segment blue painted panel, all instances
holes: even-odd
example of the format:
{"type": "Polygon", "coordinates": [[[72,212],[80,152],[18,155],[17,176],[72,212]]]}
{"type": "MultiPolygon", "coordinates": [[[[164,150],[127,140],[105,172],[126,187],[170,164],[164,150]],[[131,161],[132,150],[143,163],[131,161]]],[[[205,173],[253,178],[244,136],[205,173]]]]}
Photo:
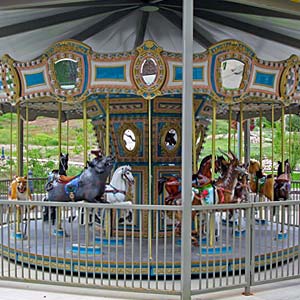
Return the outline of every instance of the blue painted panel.
{"type": "Polygon", "coordinates": [[[193,70],[193,79],[196,80],[203,80],[203,67],[194,67],[193,70]]]}
{"type": "Polygon", "coordinates": [[[118,66],[114,67],[96,67],[96,79],[101,80],[125,80],[125,66],[118,66]]]}
{"type": "Polygon", "coordinates": [[[40,73],[30,74],[25,74],[25,76],[26,86],[29,87],[38,85],[45,84],[44,73],[45,72],[38,72],[40,73]]]}
{"type": "Polygon", "coordinates": [[[258,72],[256,72],[255,77],[254,85],[255,84],[256,84],[268,86],[273,88],[274,87],[275,75],[276,74],[269,74],[258,72]]]}
{"type": "MultiPolygon", "coordinates": [[[[174,69],[174,81],[182,81],[183,79],[183,68],[180,66],[175,66],[174,69]]],[[[193,80],[203,80],[203,67],[194,67],[193,70],[193,80]]]]}

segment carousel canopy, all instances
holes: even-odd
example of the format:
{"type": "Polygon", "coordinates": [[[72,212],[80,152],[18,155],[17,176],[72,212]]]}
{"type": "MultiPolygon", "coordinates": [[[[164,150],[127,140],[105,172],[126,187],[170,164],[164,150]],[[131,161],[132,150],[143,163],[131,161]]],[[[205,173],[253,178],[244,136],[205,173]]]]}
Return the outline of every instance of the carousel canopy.
{"type": "MultiPolygon", "coordinates": [[[[64,119],[82,117],[82,100],[99,103],[107,97],[127,99],[141,96],[146,99],[161,97],[182,99],[182,0],[50,0],[46,1],[32,0],[1,0],[0,5],[0,50],[2,79],[0,86],[0,111],[7,112],[14,110],[15,104],[20,103],[24,114],[25,104],[29,106],[31,120],[40,115],[57,116],[57,102],[63,103],[64,119]],[[61,77],[63,68],[68,68],[66,75],[61,77]]],[[[194,91],[202,105],[198,115],[209,112],[205,105],[215,98],[220,104],[217,112],[219,117],[227,117],[229,104],[233,103],[233,112],[237,117],[240,110],[239,102],[244,101],[245,118],[258,115],[260,110],[271,112],[271,104],[276,103],[276,114],[279,118],[282,104],[286,107],[286,112],[298,113],[300,97],[300,6],[299,0],[194,0],[194,91]]]]}
{"type": "MultiPolygon", "coordinates": [[[[85,43],[98,52],[120,52],[129,51],[135,48],[146,40],[153,40],[165,50],[175,52],[182,52],[182,0],[176,0],[22,0],[1,0],[0,5],[0,56],[7,54],[18,60],[31,60],[37,57],[47,49],[53,43],[67,39],[74,39],[85,43]]],[[[245,43],[255,50],[257,56],[263,59],[276,61],[286,59],[292,54],[300,55],[300,0],[195,0],[194,19],[194,52],[202,52],[217,42],[227,39],[236,39],[245,43]]]]}

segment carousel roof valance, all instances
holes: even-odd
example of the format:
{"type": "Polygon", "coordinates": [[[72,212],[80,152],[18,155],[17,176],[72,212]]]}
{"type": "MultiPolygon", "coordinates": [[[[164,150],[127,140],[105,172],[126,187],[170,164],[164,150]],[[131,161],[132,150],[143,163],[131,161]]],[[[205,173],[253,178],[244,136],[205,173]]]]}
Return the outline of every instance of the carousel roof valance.
{"type": "MultiPolygon", "coordinates": [[[[34,108],[42,109],[56,102],[64,103],[67,110],[81,109],[77,106],[91,95],[96,94],[126,98],[140,96],[146,99],[152,99],[158,96],[173,96],[182,94],[183,78],[182,53],[167,52],[153,41],[146,41],[139,47],[128,52],[106,53],[96,53],[89,46],[74,40],[66,40],[54,44],[44,53],[34,60],[23,62],[15,60],[7,55],[3,55],[0,66],[2,75],[0,85],[0,101],[7,104],[28,103],[34,108]]],[[[268,61],[258,58],[253,49],[238,40],[226,40],[211,46],[206,52],[194,54],[193,81],[194,93],[208,96],[222,104],[233,104],[241,102],[266,103],[278,103],[286,105],[300,102],[300,59],[294,55],[282,61],[268,61]]]]}

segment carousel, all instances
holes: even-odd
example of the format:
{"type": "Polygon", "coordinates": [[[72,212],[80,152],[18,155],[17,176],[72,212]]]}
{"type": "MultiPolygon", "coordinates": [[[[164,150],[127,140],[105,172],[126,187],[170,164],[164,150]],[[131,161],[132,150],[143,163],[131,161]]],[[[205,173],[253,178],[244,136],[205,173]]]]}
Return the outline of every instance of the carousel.
{"type": "MultiPolygon", "coordinates": [[[[0,106],[3,113],[16,113],[18,140],[22,135],[21,120],[26,124],[40,116],[58,118],[59,140],[61,139],[61,124],[70,119],[83,119],[84,161],[86,167],[82,173],[74,178],[65,178],[67,158],[63,156],[60,142],[58,149],[60,165],[58,174],[53,174],[46,185],[47,215],[51,220],[51,201],[63,203],[79,201],[126,204],[124,219],[116,217],[120,207],[112,214],[107,214],[104,210],[91,208],[86,204],[86,210],[85,223],[93,223],[99,218],[98,226],[109,226],[111,230],[96,237],[96,229],[90,230],[87,225],[82,232],[79,223],[72,223],[73,211],[68,211],[68,223],[63,217],[66,213],[65,208],[58,205],[55,230],[43,226],[45,219],[37,212],[33,221],[18,209],[14,212],[16,225],[2,232],[2,254],[9,259],[39,267],[55,268],[60,270],[93,273],[88,269],[91,263],[94,267],[93,272],[106,275],[121,271],[125,277],[127,272],[153,277],[168,273],[172,278],[181,273],[180,262],[180,238],[175,238],[174,232],[181,234],[181,215],[176,212],[176,206],[181,205],[182,95],[183,72],[182,55],[162,48],[154,41],[149,40],[128,52],[98,53],[84,43],[74,40],[65,40],[54,44],[33,61],[19,61],[6,55],[1,58],[1,83],[0,106]],[[92,151],[96,158],[88,162],[87,137],[87,122],[92,122],[99,149],[92,151]],[[138,211],[134,205],[155,206],[170,205],[171,212],[159,210],[154,213],[144,210],[138,211]],[[150,240],[146,253],[141,253],[141,243],[150,240]],[[171,256],[166,255],[167,247],[174,249],[171,256]],[[118,186],[118,176],[124,180],[123,186],[118,186]],[[137,260],[133,259],[133,253],[139,253],[137,260]],[[95,239],[103,243],[95,245],[95,239]],[[173,237],[167,242],[165,236],[173,237]],[[23,241],[28,234],[32,237],[23,241]],[[100,187],[93,194],[95,186],[100,187]],[[14,240],[9,236],[14,232],[14,240]],[[113,174],[109,185],[109,176],[113,174]],[[117,198],[118,192],[123,197],[117,198]],[[61,241],[65,246],[58,246],[61,241]],[[38,224],[35,228],[31,222],[38,224]],[[135,243],[135,238],[141,242],[135,243]]],[[[191,133],[193,141],[193,196],[192,205],[223,205],[251,200],[250,191],[261,199],[276,200],[289,199],[280,193],[289,191],[290,173],[285,142],[281,142],[281,161],[285,162],[273,177],[265,180],[264,188],[258,188],[258,183],[251,181],[262,168],[262,150],[259,162],[250,161],[249,133],[240,125],[238,129],[239,137],[237,154],[232,152],[232,120],[242,124],[255,117],[260,119],[260,132],[263,116],[272,122],[281,119],[281,129],[284,134],[286,114],[299,114],[300,85],[300,63],[297,55],[281,61],[268,61],[260,59],[248,45],[237,40],[226,40],[209,47],[207,51],[193,54],[193,129],[191,133]],[[228,119],[228,149],[217,150],[216,119],[228,119]],[[212,124],[212,156],[200,159],[201,151],[206,138],[209,124],[212,124]],[[249,185],[246,175],[250,175],[249,185]],[[238,181],[240,190],[236,190],[238,181]],[[244,165],[250,162],[249,168],[244,165]]],[[[244,256],[248,247],[241,242],[243,238],[243,222],[229,221],[229,210],[225,214],[216,210],[213,217],[192,212],[193,230],[197,232],[193,238],[192,259],[193,275],[209,274],[211,270],[211,259],[218,262],[218,271],[234,271],[235,266],[245,264],[244,256]],[[207,235],[202,237],[202,218],[207,218],[210,225],[207,235]],[[201,255],[213,255],[203,263],[199,259],[199,246],[201,255]],[[233,233],[229,236],[223,232],[233,226],[233,233]],[[237,251],[243,257],[235,264],[237,251]]],[[[258,261],[264,267],[273,263],[271,258],[286,262],[293,254],[298,227],[284,225],[277,237],[280,241],[280,255],[273,256],[272,251],[266,253],[258,244],[256,254],[265,257],[258,261]],[[293,237],[286,239],[289,229],[293,237]]],[[[22,142],[17,147],[18,174],[12,184],[19,185],[22,177],[22,142]]],[[[260,210],[260,224],[255,234],[262,235],[261,225],[268,217],[260,210]]],[[[30,194],[20,197],[18,192],[9,196],[13,200],[30,200],[30,194]]],[[[275,221],[270,221],[267,234],[274,235],[275,221]]],[[[243,219],[241,203],[238,219],[243,219]]],[[[28,182],[25,178],[24,189],[28,191],[28,182]]]]}

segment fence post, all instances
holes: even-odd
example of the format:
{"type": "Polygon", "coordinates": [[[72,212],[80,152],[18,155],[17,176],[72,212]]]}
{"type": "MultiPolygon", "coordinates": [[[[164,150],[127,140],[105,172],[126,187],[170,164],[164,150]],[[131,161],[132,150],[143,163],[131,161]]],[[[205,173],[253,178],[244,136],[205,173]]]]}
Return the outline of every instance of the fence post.
{"type": "Polygon", "coordinates": [[[252,269],[253,271],[252,265],[253,261],[252,257],[253,253],[253,228],[254,230],[253,221],[253,205],[252,205],[246,209],[246,247],[245,268],[245,278],[246,284],[244,294],[246,296],[252,295],[250,290],[252,283],[252,269]]]}

